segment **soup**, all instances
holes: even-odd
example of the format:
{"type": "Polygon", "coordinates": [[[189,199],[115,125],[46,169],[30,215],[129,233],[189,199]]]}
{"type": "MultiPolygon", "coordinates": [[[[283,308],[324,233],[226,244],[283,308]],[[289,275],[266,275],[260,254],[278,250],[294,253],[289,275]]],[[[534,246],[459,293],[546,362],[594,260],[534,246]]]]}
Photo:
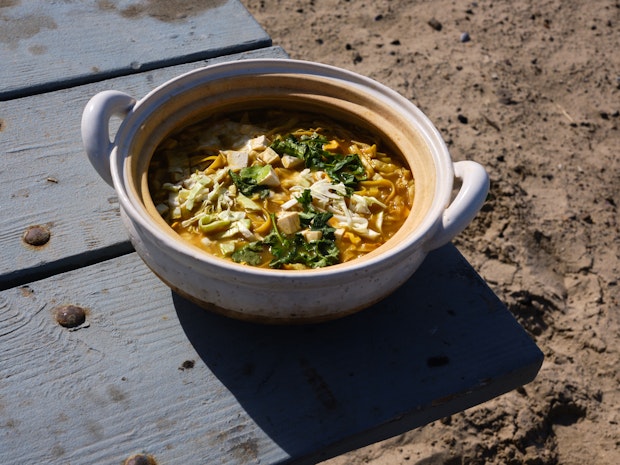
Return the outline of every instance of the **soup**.
{"type": "Polygon", "coordinates": [[[413,175],[398,154],[385,152],[377,137],[365,130],[317,115],[273,109],[214,116],[185,127],[167,136],[155,150],[148,173],[150,195],[160,215],[184,239],[214,255],[248,265],[284,269],[302,269],[323,267],[353,260],[375,250],[393,236],[408,217],[414,198],[413,175]]]}

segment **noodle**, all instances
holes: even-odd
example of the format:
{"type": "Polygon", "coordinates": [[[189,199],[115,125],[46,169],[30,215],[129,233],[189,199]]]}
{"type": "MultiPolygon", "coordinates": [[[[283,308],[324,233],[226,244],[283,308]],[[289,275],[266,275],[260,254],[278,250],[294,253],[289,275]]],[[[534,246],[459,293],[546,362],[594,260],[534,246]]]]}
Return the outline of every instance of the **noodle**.
{"type": "Polygon", "coordinates": [[[296,113],[292,119],[289,111],[269,110],[240,113],[206,119],[181,129],[165,138],[156,149],[149,170],[149,191],[158,211],[170,226],[185,239],[214,255],[255,266],[291,269],[322,267],[355,259],[377,248],[395,234],[408,216],[413,201],[414,187],[412,174],[396,155],[379,152],[379,140],[367,131],[311,114],[296,113]]]}

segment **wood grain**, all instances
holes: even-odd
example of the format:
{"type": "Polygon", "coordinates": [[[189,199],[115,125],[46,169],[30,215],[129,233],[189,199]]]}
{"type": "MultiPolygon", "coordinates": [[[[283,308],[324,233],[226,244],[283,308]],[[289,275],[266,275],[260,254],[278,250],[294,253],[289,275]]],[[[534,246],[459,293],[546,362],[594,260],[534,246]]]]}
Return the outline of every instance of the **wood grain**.
{"type": "Polygon", "coordinates": [[[114,190],[101,179],[90,164],[83,149],[80,130],[82,112],[88,100],[98,92],[108,89],[121,90],[139,98],[166,81],[183,73],[213,63],[248,58],[271,57],[286,57],[285,52],[278,48],[268,48],[259,50],[171,67],[39,95],[0,102],[0,118],[2,125],[0,136],[0,178],[3,187],[0,191],[0,205],[5,213],[0,218],[0,290],[47,276],[55,272],[93,263],[106,258],[127,253],[132,250],[119,218],[119,206],[114,190]],[[43,225],[49,228],[51,235],[50,242],[41,247],[31,247],[23,243],[22,236],[29,226],[43,225]]]}
{"type": "Polygon", "coordinates": [[[269,47],[269,38],[236,0],[148,2],[83,1],[65,2],[4,2],[0,19],[0,178],[3,188],[0,192],[0,331],[0,463],[8,465],[27,463],[66,464],[121,463],[133,453],[151,453],[159,463],[276,464],[310,464],[379,441],[501,395],[532,380],[542,364],[542,353],[452,244],[431,253],[416,274],[398,292],[371,308],[341,320],[318,325],[292,327],[251,325],[206,312],[172,292],[152,274],[131,248],[121,224],[115,191],[101,180],[84,155],[80,133],[81,114],[89,98],[105,89],[121,90],[139,98],[174,76],[209,63],[259,57],[286,57],[284,50],[269,47]],[[71,303],[86,310],[86,322],[76,329],[66,329],[55,321],[55,308],[71,303]],[[49,243],[35,248],[22,242],[22,234],[32,225],[43,225],[51,232],[49,243]]]}
{"type": "Polygon", "coordinates": [[[66,2],[51,2],[43,0],[30,0],[26,2],[9,2],[1,9],[0,22],[0,101],[129,74],[271,46],[269,37],[241,4],[235,0],[215,0],[197,1],[171,0],[164,2],[115,2],[104,0],[85,0],[66,2]]]}
{"type": "Polygon", "coordinates": [[[119,463],[132,453],[143,451],[153,454],[160,463],[210,463],[239,464],[264,463],[312,463],[390,437],[497,396],[532,380],[543,362],[540,351],[452,245],[433,251],[413,278],[390,298],[361,313],[334,322],[300,327],[273,327],[239,322],[206,312],[173,293],[151,273],[134,253],[0,293],[0,464],[35,463],[64,464],[119,463]],[[53,308],[69,303],[87,308],[87,326],[73,332],[58,325],[53,318],[53,308]]]}

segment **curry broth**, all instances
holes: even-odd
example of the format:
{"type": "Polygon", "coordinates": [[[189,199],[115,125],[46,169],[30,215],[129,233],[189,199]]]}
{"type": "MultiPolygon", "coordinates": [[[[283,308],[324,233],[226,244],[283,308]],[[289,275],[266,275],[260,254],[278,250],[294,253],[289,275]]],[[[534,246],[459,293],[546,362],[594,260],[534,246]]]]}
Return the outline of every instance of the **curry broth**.
{"type": "Polygon", "coordinates": [[[211,254],[254,266],[290,269],[316,268],[350,261],[376,249],[396,233],[407,218],[414,200],[414,183],[412,174],[399,154],[386,152],[381,140],[367,130],[316,114],[276,109],[261,109],[213,116],[188,125],[164,138],[155,150],[149,167],[148,184],[152,200],[164,220],[183,238],[211,254]]]}

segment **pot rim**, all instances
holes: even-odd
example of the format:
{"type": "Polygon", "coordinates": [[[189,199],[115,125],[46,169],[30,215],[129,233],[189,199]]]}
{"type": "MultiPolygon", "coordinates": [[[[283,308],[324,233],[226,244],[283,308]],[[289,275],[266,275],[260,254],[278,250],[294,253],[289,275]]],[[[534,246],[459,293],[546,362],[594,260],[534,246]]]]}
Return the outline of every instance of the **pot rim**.
{"type": "Polygon", "coordinates": [[[358,271],[376,272],[378,268],[392,266],[413,248],[422,247],[425,253],[424,243],[432,236],[445,209],[450,203],[454,177],[453,162],[442,136],[427,116],[416,106],[400,94],[375,80],[347,70],[321,63],[281,58],[259,58],[219,63],[189,71],[165,82],[148,93],[136,103],[119,127],[110,156],[110,167],[113,183],[121,205],[128,217],[169,247],[176,253],[176,258],[186,263],[205,262],[233,275],[243,274],[246,279],[279,278],[316,279],[358,271]],[[119,150],[118,141],[131,140],[140,129],[141,125],[160,104],[180,94],[203,84],[233,76],[282,73],[294,75],[312,75],[352,85],[363,93],[390,103],[410,121],[415,121],[414,126],[428,148],[434,164],[436,180],[432,202],[420,224],[400,241],[376,255],[322,268],[302,270],[287,270],[251,267],[213,256],[179,238],[177,240],[152,218],[140,200],[130,192],[127,168],[128,149],[119,150]]]}

